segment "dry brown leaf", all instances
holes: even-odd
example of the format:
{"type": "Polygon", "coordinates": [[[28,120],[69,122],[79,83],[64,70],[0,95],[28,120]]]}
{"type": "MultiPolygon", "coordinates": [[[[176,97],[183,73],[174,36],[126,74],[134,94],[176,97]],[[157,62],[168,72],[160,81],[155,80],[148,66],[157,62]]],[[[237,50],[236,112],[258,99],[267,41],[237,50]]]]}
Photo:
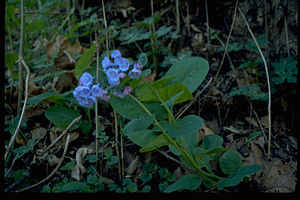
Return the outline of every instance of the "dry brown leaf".
{"type": "Polygon", "coordinates": [[[38,106],[34,107],[28,108],[24,114],[24,117],[27,119],[37,116],[39,116],[43,114],[45,110],[44,108],[38,106]]]}
{"type": "Polygon", "coordinates": [[[54,61],[55,65],[59,68],[74,68],[75,64],[72,59],[74,59],[76,55],[79,55],[83,53],[88,50],[86,48],[81,46],[79,42],[77,42],[73,45],[71,45],[68,38],[63,36],[58,35],[55,42],[50,42],[46,40],[44,40],[44,44],[47,51],[46,54],[49,60],[53,54],[57,51],[57,57],[54,61]]]}
{"type": "Polygon", "coordinates": [[[27,144],[28,143],[24,140],[18,137],[16,137],[16,143],[26,146],[27,144]]]}
{"type": "Polygon", "coordinates": [[[211,134],[215,134],[211,129],[207,127],[205,121],[202,128],[198,130],[198,142],[202,141],[206,136],[211,134]]]}
{"type": "Polygon", "coordinates": [[[76,153],[76,164],[72,172],[71,173],[72,178],[73,178],[78,181],[80,181],[82,179],[82,175],[84,174],[86,170],[84,166],[83,165],[85,155],[87,154],[88,148],[79,148],[76,153]]]}
{"type": "Polygon", "coordinates": [[[246,117],[245,118],[247,122],[255,127],[259,127],[259,126],[254,118],[246,117]]]}
{"type": "Polygon", "coordinates": [[[261,118],[261,123],[264,127],[265,128],[269,128],[269,116],[267,115],[261,118]]]}
{"type": "Polygon", "coordinates": [[[134,160],[131,161],[131,162],[125,170],[126,171],[126,175],[131,175],[136,171],[139,159],[139,156],[136,156],[134,160]]]}
{"type": "Polygon", "coordinates": [[[47,159],[49,163],[50,167],[51,166],[58,164],[60,159],[55,156],[56,155],[50,154],[47,159]]]}
{"type": "Polygon", "coordinates": [[[40,128],[33,129],[31,132],[33,138],[34,136],[35,138],[41,140],[39,139],[43,139],[46,135],[47,131],[46,128],[42,127],[38,127],[40,128]]]}

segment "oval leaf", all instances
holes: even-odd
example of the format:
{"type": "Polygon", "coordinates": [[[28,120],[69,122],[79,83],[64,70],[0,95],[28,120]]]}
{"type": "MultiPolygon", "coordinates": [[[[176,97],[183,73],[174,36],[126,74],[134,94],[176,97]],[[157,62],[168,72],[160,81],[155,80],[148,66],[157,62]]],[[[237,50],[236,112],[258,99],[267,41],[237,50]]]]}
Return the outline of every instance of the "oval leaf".
{"type": "Polygon", "coordinates": [[[172,143],[168,140],[168,138],[163,134],[162,134],[158,136],[153,139],[140,149],[140,152],[148,152],[158,148],[162,146],[168,145],[172,143]]]}
{"type": "Polygon", "coordinates": [[[166,77],[168,77],[176,75],[176,76],[173,80],[169,82],[169,84],[173,84],[178,83],[186,85],[191,93],[195,91],[200,85],[206,76],[209,70],[209,66],[208,62],[204,59],[200,57],[190,57],[178,61],[170,67],[165,76],[166,77]]]}
{"type": "Polygon", "coordinates": [[[224,174],[232,174],[236,172],[236,171],[242,167],[242,162],[241,157],[239,153],[235,151],[230,150],[226,152],[225,152],[221,158],[220,161],[220,165],[221,169],[224,174]]]}
{"type": "Polygon", "coordinates": [[[201,185],[202,181],[201,177],[195,174],[189,174],[180,178],[179,180],[172,184],[167,187],[164,191],[164,192],[168,193],[182,189],[195,190],[201,185]]]}
{"type": "Polygon", "coordinates": [[[222,147],[223,139],[221,136],[216,135],[212,134],[213,135],[208,135],[204,138],[203,143],[203,148],[207,150],[209,150],[222,147]]]}
{"type": "Polygon", "coordinates": [[[84,72],[88,69],[90,62],[91,59],[96,49],[96,43],[95,43],[80,57],[76,64],[75,69],[75,76],[77,80],[79,80],[83,72],[84,72]]]}
{"type": "Polygon", "coordinates": [[[56,105],[49,108],[45,111],[45,114],[46,118],[56,126],[63,130],[66,129],[69,124],[76,118],[80,116],[80,115],[79,111],[63,106],[59,105],[56,105]]]}

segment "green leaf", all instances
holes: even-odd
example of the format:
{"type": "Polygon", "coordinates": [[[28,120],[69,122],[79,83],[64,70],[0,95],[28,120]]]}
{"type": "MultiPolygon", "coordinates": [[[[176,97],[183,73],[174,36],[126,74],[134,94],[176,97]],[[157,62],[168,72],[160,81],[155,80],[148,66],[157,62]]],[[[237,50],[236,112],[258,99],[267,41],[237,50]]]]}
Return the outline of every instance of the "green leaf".
{"type": "Polygon", "coordinates": [[[28,98],[28,107],[34,107],[38,105],[41,101],[49,100],[54,102],[58,102],[62,100],[63,100],[63,98],[60,94],[52,93],[46,93],[38,95],[37,95],[30,98],[28,98]]]}
{"type": "Polygon", "coordinates": [[[251,133],[247,139],[246,144],[247,144],[253,139],[257,137],[262,134],[262,131],[257,131],[252,133],[251,133]]]}
{"type": "Polygon", "coordinates": [[[149,193],[151,190],[151,186],[149,185],[145,185],[141,191],[143,193],[149,193]]]}
{"type": "Polygon", "coordinates": [[[203,81],[207,74],[209,69],[209,65],[207,61],[204,59],[200,57],[190,57],[178,61],[170,67],[165,76],[166,77],[168,77],[176,75],[176,76],[173,80],[168,83],[168,85],[179,83],[187,86],[187,87],[191,93],[195,91],[200,85],[203,81]]]}
{"type": "MultiPolygon", "coordinates": [[[[118,114],[127,119],[132,120],[138,118],[142,118],[148,116],[149,116],[143,108],[136,102],[128,96],[125,96],[123,99],[116,96],[112,95],[109,101],[112,106],[118,114]]],[[[167,112],[165,110],[160,104],[159,102],[146,102],[148,103],[144,103],[144,105],[150,112],[156,116],[157,120],[164,119],[168,116],[167,112]]]]}
{"type": "Polygon", "coordinates": [[[86,135],[88,134],[92,127],[92,125],[90,121],[86,120],[80,120],[78,123],[79,126],[81,131],[86,135]]]}
{"type": "Polygon", "coordinates": [[[143,146],[149,142],[157,136],[158,135],[154,134],[152,130],[146,129],[153,123],[154,117],[155,116],[148,116],[148,117],[137,119],[135,119],[131,121],[124,127],[123,132],[131,141],[140,146],[143,146]]]}
{"type": "Polygon", "coordinates": [[[16,61],[19,59],[19,55],[16,53],[13,53],[9,54],[5,54],[5,64],[10,71],[12,75],[14,71],[14,66],[16,61]]]}
{"type": "Polygon", "coordinates": [[[71,192],[80,191],[85,192],[90,191],[90,187],[85,183],[77,181],[74,181],[70,182],[62,186],[61,191],[62,192],[71,192]]]}
{"type": "Polygon", "coordinates": [[[202,182],[202,178],[195,174],[189,174],[184,176],[183,176],[178,180],[174,183],[168,186],[164,191],[166,193],[168,193],[183,189],[191,190],[195,190],[200,186],[202,182]]]}
{"type": "Polygon", "coordinates": [[[221,158],[220,161],[220,167],[223,173],[226,174],[232,174],[236,172],[236,171],[242,167],[242,162],[241,157],[239,153],[235,151],[230,150],[226,152],[225,152],[221,158]]]}
{"type": "Polygon", "coordinates": [[[96,43],[95,43],[80,57],[76,64],[75,69],[75,76],[77,80],[79,80],[83,72],[85,72],[89,67],[90,61],[96,49],[96,43]]]}
{"type": "Polygon", "coordinates": [[[63,130],[66,129],[69,124],[76,118],[80,116],[80,112],[77,110],[72,109],[64,106],[58,105],[56,105],[49,108],[45,111],[45,114],[46,118],[56,126],[63,130]]]}
{"type": "Polygon", "coordinates": [[[71,160],[73,161],[67,163],[63,166],[59,169],[61,170],[72,171],[75,165],[75,160],[71,160]]]}
{"type": "Polygon", "coordinates": [[[225,178],[219,181],[218,184],[218,190],[222,190],[225,187],[232,187],[237,185],[242,181],[244,177],[248,175],[253,174],[263,169],[262,168],[262,167],[258,165],[254,164],[256,165],[251,165],[245,166],[239,169],[236,173],[232,174],[227,178],[225,178]]]}
{"type": "Polygon", "coordinates": [[[189,134],[198,130],[202,128],[203,126],[203,119],[198,116],[194,115],[188,115],[181,119],[177,119],[176,122],[176,123],[178,127],[177,129],[172,123],[172,125],[165,121],[160,124],[166,129],[168,133],[171,137],[176,138],[182,136],[186,135],[184,134],[189,134]]]}
{"type": "Polygon", "coordinates": [[[214,134],[210,135],[208,135],[204,138],[203,143],[203,148],[206,148],[204,149],[209,150],[222,147],[223,139],[222,137],[214,134]]]}
{"type": "Polygon", "coordinates": [[[139,56],[138,61],[137,62],[141,64],[143,66],[144,66],[148,63],[147,54],[145,53],[141,53],[139,56]]]}
{"type": "Polygon", "coordinates": [[[148,152],[158,148],[162,146],[168,145],[172,143],[168,140],[168,138],[163,134],[162,134],[158,136],[149,142],[144,146],[140,149],[140,152],[148,152]]]}
{"type": "Polygon", "coordinates": [[[168,27],[164,26],[162,26],[156,31],[155,35],[156,33],[157,37],[160,37],[165,35],[169,32],[171,31],[172,27],[173,26],[168,27]]]}

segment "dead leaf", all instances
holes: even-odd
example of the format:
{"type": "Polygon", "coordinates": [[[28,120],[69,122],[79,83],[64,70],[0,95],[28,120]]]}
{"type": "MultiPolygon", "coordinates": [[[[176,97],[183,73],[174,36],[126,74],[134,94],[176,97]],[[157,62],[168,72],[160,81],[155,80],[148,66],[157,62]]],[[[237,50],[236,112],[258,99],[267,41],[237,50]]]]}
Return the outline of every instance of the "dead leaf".
{"type": "Polygon", "coordinates": [[[16,137],[16,143],[20,144],[24,146],[28,145],[26,144],[28,143],[24,140],[18,137],[16,137]]]}
{"type": "Polygon", "coordinates": [[[267,115],[261,118],[261,123],[265,128],[269,128],[269,116],[267,115]]]}
{"type": "Polygon", "coordinates": [[[60,159],[55,156],[56,155],[50,154],[47,159],[49,163],[50,167],[51,166],[58,164],[60,159]]]}
{"type": "Polygon", "coordinates": [[[66,37],[58,35],[56,38],[55,42],[52,42],[52,43],[45,39],[44,42],[45,47],[47,51],[46,54],[49,60],[53,54],[57,52],[57,56],[54,60],[55,66],[59,68],[74,68],[75,65],[73,59],[77,56],[84,53],[84,52],[88,50],[86,48],[81,46],[79,42],[77,42],[73,45],[71,45],[69,39],[66,37]]]}
{"type": "Polygon", "coordinates": [[[34,136],[35,138],[41,140],[39,139],[43,139],[46,135],[47,131],[46,128],[42,127],[38,127],[40,128],[33,129],[31,132],[33,138],[34,136]]]}
{"type": "Polygon", "coordinates": [[[215,134],[211,129],[207,127],[205,121],[202,128],[198,130],[198,142],[202,141],[206,136],[211,134],[215,134]]]}
{"type": "Polygon", "coordinates": [[[82,175],[84,174],[86,170],[84,166],[83,165],[84,158],[87,153],[88,149],[89,148],[81,148],[77,150],[76,155],[76,164],[72,172],[71,173],[72,178],[73,178],[78,181],[80,181],[82,179],[82,175]]]}
{"type": "Polygon", "coordinates": [[[255,119],[254,118],[246,117],[245,118],[247,122],[255,127],[259,127],[255,119]]]}
{"type": "Polygon", "coordinates": [[[136,156],[134,160],[131,161],[131,162],[125,170],[126,171],[126,175],[132,175],[135,171],[137,168],[138,163],[139,159],[139,156],[136,156]]]}

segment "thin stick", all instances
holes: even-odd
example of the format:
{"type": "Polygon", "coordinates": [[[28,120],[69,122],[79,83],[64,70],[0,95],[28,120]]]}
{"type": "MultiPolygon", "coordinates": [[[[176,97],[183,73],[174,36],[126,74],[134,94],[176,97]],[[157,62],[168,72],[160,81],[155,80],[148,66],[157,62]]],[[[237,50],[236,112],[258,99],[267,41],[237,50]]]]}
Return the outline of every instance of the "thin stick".
{"type": "Polygon", "coordinates": [[[190,20],[189,7],[188,0],[184,3],[186,3],[186,7],[187,17],[187,29],[188,35],[190,38],[190,20]]]}
{"type": "MultiPolygon", "coordinates": [[[[24,0],[21,0],[21,22],[20,29],[21,29],[20,36],[20,43],[19,52],[19,56],[23,58],[24,47],[25,25],[24,5],[24,0]]],[[[17,111],[17,113],[18,117],[20,114],[21,109],[21,105],[23,90],[23,66],[21,62],[19,62],[19,81],[18,94],[17,111]]]]}
{"type": "MultiPolygon", "coordinates": [[[[123,145],[123,138],[121,133],[120,136],[120,140],[121,156],[121,169],[122,175],[122,179],[123,181],[125,176],[124,161],[124,155],[123,150],[124,152],[123,145]]],[[[120,127],[121,131],[123,129],[122,126],[121,120],[121,116],[119,114],[120,127]]]]}
{"type": "Polygon", "coordinates": [[[113,109],[115,124],[115,143],[117,144],[115,144],[117,156],[118,158],[118,169],[119,179],[121,182],[121,171],[120,158],[118,146],[118,127],[117,116],[115,110],[113,109]]]}
{"type": "MultiPolygon", "coordinates": [[[[26,107],[28,98],[28,88],[29,82],[30,70],[26,63],[24,61],[22,57],[19,57],[19,62],[23,62],[22,63],[25,67],[25,69],[27,73],[26,77],[25,90],[25,97],[23,106],[21,114],[17,127],[13,136],[11,139],[5,154],[4,159],[5,161],[6,159],[14,141],[15,140],[20,128],[22,122],[26,107]]],[[[20,73],[22,73],[21,71],[20,73]]]]}
{"type": "Polygon", "coordinates": [[[209,46],[210,42],[210,38],[209,40],[210,36],[209,21],[208,13],[207,0],[205,0],[205,5],[206,13],[207,27],[207,43],[209,46]]]}
{"type": "Polygon", "coordinates": [[[51,173],[50,175],[41,181],[35,184],[15,192],[22,192],[37,186],[43,183],[49,179],[57,172],[63,161],[67,151],[70,140],[70,134],[68,134],[67,137],[65,146],[63,154],[59,162],[56,167],[51,173]]]}
{"type": "Polygon", "coordinates": [[[270,150],[271,146],[271,92],[269,76],[267,64],[263,54],[256,40],[254,35],[251,30],[249,25],[243,13],[239,7],[238,9],[241,15],[247,26],[248,30],[250,33],[258,49],[264,63],[266,74],[268,89],[269,98],[268,105],[268,109],[269,123],[269,127],[268,144],[268,154],[267,152],[268,160],[272,159],[271,158],[271,154],[270,150]]]}
{"type": "Polygon", "coordinates": [[[290,53],[289,48],[290,50],[289,45],[289,41],[288,34],[287,23],[286,16],[284,17],[285,27],[286,40],[287,50],[288,56],[290,56],[290,53]]]}
{"type": "Polygon", "coordinates": [[[178,0],[176,0],[176,15],[177,29],[176,28],[177,32],[178,34],[180,31],[180,19],[179,8],[179,4],[178,0]]]}
{"type": "Polygon", "coordinates": [[[190,106],[191,106],[200,95],[208,86],[212,81],[212,78],[210,78],[208,82],[202,89],[203,90],[198,90],[198,91],[194,97],[184,108],[177,116],[177,114],[175,115],[177,120],[190,106]]]}
{"type": "MultiPolygon", "coordinates": [[[[224,62],[225,56],[227,53],[227,49],[229,41],[231,36],[235,21],[237,11],[239,0],[236,1],[236,2],[234,14],[232,23],[229,34],[227,38],[225,47],[223,56],[218,70],[214,78],[213,83],[212,83],[210,88],[208,94],[210,94],[213,86],[214,86],[215,83],[219,74],[224,62]]],[[[201,111],[206,101],[206,97],[202,105],[201,111]]]]}
{"type": "Polygon", "coordinates": [[[109,53],[108,40],[108,31],[106,17],[105,12],[105,8],[104,1],[102,0],[102,8],[103,12],[104,22],[106,33],[106,45],[107,57],[109,57],[109,53]]]}
{"type": "MultiPolygon", "coordinates": [[[[95,106],[95,116],[96,132],[95,140],[96,148],[95,146],[96,152],[96,156],[97,160],[96,165],[96,169],[98,169],[98,162],[99,146],[99,135],[98,131],[99,127],[98,112],[98,101],[96,101],[95,106]]],[[[99,81],[99,50],[99,43],[96,29],[95,31],[96,45],[96,83],[100,82],[99,81]]]]}
{"type": "Polygon", "coordinates": [[[67,11],[68,15],[67,16],[68,24],[69,34],[73,33],[72,32],[71,22],[69,12],[70,14],[70,0],[67,0],[67,11]]]}
{"type": "Polygon", "coordinates": [[[73,125],[79,121],[80,121],[80,120],[82,116],[80,114],[80,116],[74,119],[63,132],[63,133],[58,136],[45,150],[43,150],[41,154],[45,153],[46,152],[55,144],[62,138],[73,125]]]}
{"type": "MultiPolygon", "coordinates": [[[[68,13],[60,12],[47,12],[33,11],[28,11],[23,13],[26,15],[32,15],[37,14],[52,15],[65,15],[68,13]]],[[[16,12],[15,15],[19,15],[22,13],[20,12],[16,12]]]]}

